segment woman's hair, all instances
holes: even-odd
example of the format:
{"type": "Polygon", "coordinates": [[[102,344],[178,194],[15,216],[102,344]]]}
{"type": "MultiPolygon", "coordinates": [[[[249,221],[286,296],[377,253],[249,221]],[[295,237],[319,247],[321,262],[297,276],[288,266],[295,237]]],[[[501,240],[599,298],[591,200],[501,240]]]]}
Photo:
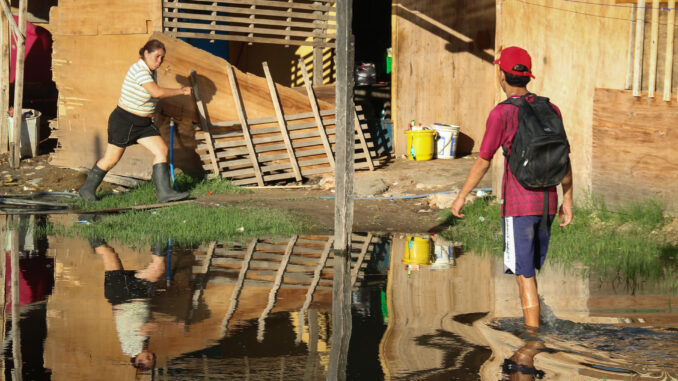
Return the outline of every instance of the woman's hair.
{"type": "MultiPolygon", "coordinates": [[[[532,77],[526,76],[517,75],[501,70],[505,73],[506,81],[509,85],[516,87],[525,87],[530,81],[532,77]]],[[[526,66],[519,64],[514,66],[513,70],[519,72],[529,72],[526,66]]]]}
{"type": "Polygon", "coordinates": [[[156,39],[150,39],[141,49],[140,47],[139,54],[140,58],[144,58],[144,52],[147,52],[146,51],[150,53],[154,52],[157,50],[161,49],[166,51],[165,47],[163,43],[156,39]]]}

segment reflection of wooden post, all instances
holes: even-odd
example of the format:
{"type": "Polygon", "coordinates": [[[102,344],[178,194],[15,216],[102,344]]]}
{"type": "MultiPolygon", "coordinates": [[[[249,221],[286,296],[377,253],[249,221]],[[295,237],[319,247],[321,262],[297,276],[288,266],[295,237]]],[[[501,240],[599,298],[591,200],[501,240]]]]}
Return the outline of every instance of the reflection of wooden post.
{"type": "Polygon", "coordinates": [[[25,51],[26,19],[27,7],[27,0],[19,0],[19,35],[16,42],[16,63],[15,78],[14,101],[13,134],[13,147],[11,163],[13,168],[19,168],[20,162],[20,143],[23,107],[22,102],[23,98],[25,51]]]}
{"type": "Polygon", "coordinates": [[[643,47],[644,43],[645,14],[646,0],[638,0],[637,16],[636,21],[636,26],[634,60],[633,85],[633,96],[638,97],[641,95],[642,79],[643,47]]]}
{"type": "MultiPolygon", "coordinates": [[[[6,238],[7,237],[6,230],[8,227],[8,220],[9,216],[5,215],[0,217],[0,247],[2,255],[0,259],[0,269],[1,273],[0,286],[0,306],[1,310],[0,331],[0,340],[5,340],[6,316],[5,317],[6,307],[6,296],[7,272],[6,263],[6,249],[7,245],[6,238]]],[[[5,363],[3,360],[0,364],[1,373],[3,381],[5,380],[4,375],[5,363]]]]}
{"type": "Polygon", "coordinates": [[[14,367],[13,372],[13,379],[18,380],[22,380],[22,363],[21,346],[20,323],[20,293],[19,270],[19,257],[20,253],[19,246],[19,232],[17,227],[18,219],[10,222],[15,228],[10,228],[11,252],[11,278],[12,320],[12,347],[14,367]]]}
{"type": "Polygon", "coordinates": [[[650,63],[648,85],[648,97],[653,99],[655,95],[656,81],[658,44],[659,24],[659,0],[653,0],[652,7],[651,30],[650,59],[650,63]]]}
{"type": "Polygon", "coordinates": [[[634,3],[631,8],[631,18],[629,26],[628,54],[627,57],[627,72],[625,82],[625,89],[629,91],[632,87],[633,79],[634,51],[634,35],[635,25],[636,7],[634,3]]]}
{"type": "Polygon", "coordinates": [[[672,84],[673,57],[674,51],[674,37],[675,19],[676,9],[675,11],[676,4],[675,0],[669,0],[668,6],[669,10],[668,14],[666,54],[664,86],[664,93],[663,100],[667,102],[671,100],[672,84]]]}
{"type": "Polygon", "coordinates": [[[4,13],[0,15],[0,153],[4,153],[8,151],[8,121],[7,112],[9,105],[9,77],[10,55],[10,45],[11,33],[9,27],[9,23],[4,13]]]}
{"type": "Polygon", "coordinates": [[[331,350],[326,379],[342,381],[346,379],[347,356],[352,326],[351,316],[350,253],[353,218],[353,189],[355,132],[353,122],[354,115],[352,66],[353,60],[353,36],[351,31],[352,13],[352,0],[336,0],[337,36],[336,40],[337,50],[336,60],[337,72],[336,97],[336,163],[335,172],[336,194],[334,224],[335,238],[332,316],[332,329],[331,350]]]}

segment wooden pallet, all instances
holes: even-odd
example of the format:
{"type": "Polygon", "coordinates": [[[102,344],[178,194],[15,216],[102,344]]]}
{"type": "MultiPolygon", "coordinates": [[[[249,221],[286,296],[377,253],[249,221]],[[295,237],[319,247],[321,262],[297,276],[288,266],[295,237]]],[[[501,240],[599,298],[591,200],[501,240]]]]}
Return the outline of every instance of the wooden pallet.
{"type": "MultiPolygon", "coordinates": [[[[195,137],[198,144],[196,150],[202,161],[204,169],[210,172],[210,177],[230,178],[236,185],[256,184],[262,186],[271,182],[290,180],[299,182],[304,177],[334,172],[335,110],[320,110],[304,65],[300,64],[305,81],[311,112],[289,115],[284,114],[275,84],[271,77],[268,65],[264,61],[263,65],[275,116],[260,118],[248,118],[232,67],[228,65],[227,70],[239,120],[211,123],[206,107],[200,97],[200,90],[195,79],[195,72],[190,73],[196,104],[200,117],[201,131],[197,131],[195,137]]],[[[375,146],[368,141],[359,117],[356,112],[355,117],[356,160],[355,169],[366,168],[374,170],[373,153],[369,150],[375,146]]]]}

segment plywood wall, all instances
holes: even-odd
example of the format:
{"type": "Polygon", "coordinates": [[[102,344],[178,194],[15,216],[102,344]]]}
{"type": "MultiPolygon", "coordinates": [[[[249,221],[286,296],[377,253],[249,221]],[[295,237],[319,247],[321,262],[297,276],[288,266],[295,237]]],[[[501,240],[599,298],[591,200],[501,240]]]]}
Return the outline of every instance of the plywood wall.
{"type": "Polygon", "coordinates": [[[665,200],[674,212],[678,211],[678,133],[675,128],[678,124],[678,111],[675,95],[671,102],[664,102],[661,98],[649,99],[644,92],[641,98],[634,98],[630,91],[599,89],[595,92],[593,127],[593,151],[592,190],[595,196],[599,196],[612,203],[650,198],[657,198],[665,200]]]}
{"type": "MultiPolygon", "coordinates": [[[[528,50],[532,57],[535,80],[528,86],[529,90],[548,97],[561,109],[572,149],[571,156],[574,171],[575,197],[582,195],[584,190],[591,187],[593,100],[595,88],[624,89],[627,66],[628,38],[631,9],[582,3],[547,0],[501,0],[501,32],[498,37],[500,46],[520,46],[528,50]]],[[[595,3],[614,4],[615,0],[600,0],[595,3]]]]}
{"type": "Polygon", "coordinates": [[[467,153],[478,150],[484,131],[486,118],[495,101],[494,41],[495,35],[495,0],[465,0],[443,1],[421,0],[393,0],[394,25],[393,30],[394,70],[393,76],[394,130],[395,150],[397,154],[404,154],[406,150],[405,131],[410,120],[427,125],[437,122],[460,125],[463,136],[458,143],[459,152],[467,153]]]}

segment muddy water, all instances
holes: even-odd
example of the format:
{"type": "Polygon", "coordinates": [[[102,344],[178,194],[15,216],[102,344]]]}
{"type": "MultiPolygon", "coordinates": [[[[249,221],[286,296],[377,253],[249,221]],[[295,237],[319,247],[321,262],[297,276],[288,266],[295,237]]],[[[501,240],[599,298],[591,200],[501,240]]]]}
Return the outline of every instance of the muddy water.
{"type": "Polygon", "coordinates": [[[593,274],[585,277],[576,266],[547,266],[537,278],[546,309],[544,326],[537,334],[525,332],[521,326],[517,287],[512,277],[504,274],[498,258],[455,251],[452,256],[442,255],[434,265],[423,252],[452,249],[426,240],[403,236],[354,235],[350,270],[339,274],[328,236],[296,236],[213,243],[194,248],[169,247],[165,242],[133,249],[118,243],[91,242],[74,238],[36,239],[25,231],[9,232],[5,272],[2,378],[10,380],[14,372],[24,380],[136,379],[177,380],[307,380],[336,379],[334,359],[345,359],[348,380],[476,380],[531,379],[523,373],[538,373],[548,380],[660,380],[678,376],[678,317],[676,302],[665,283],[648,284],[634,294],[593,274]],[[350,312],[332,315],[333,286],[335,277],[350,283],[350,312]],[[331,330],[348,315],[350,332],[342,333],[349,350],[338,354],[331,330]],[[153,370],[136,370],[129,359],[138,352],[156,358],[153,370]],[[12,289],[11,273],[19,284],[12,289]],[[122,270],[138,272],[123,277],[122,270]],[[10,256],[12,242],[18,250],[10,256]]]}

